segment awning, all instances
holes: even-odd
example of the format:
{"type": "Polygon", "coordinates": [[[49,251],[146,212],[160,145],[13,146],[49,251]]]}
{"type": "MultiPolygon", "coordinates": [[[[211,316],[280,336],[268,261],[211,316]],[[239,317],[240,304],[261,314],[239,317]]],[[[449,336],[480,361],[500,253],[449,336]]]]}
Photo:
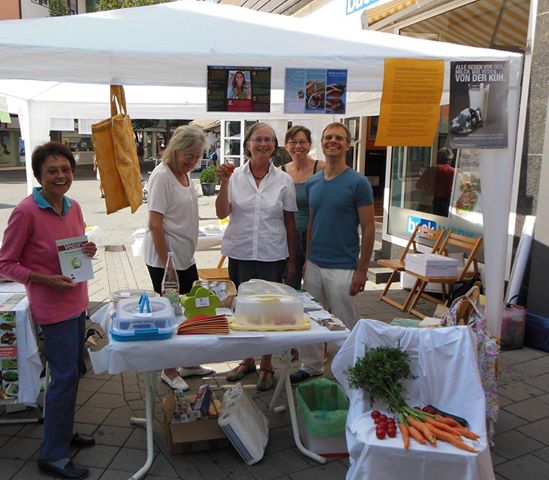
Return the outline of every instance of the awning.
{"type": "Polygon", "coordinates": [[[371,25],[389,16],[399,12],[404,9],[416,3],[418,0],[393,0],[389,2],[381,5],[367,10],[368,18],[368,25],[371,25]]]}
{"type": "Polygon", "coordinates": [[[204,119],[196,119],[192,121],[191,120],[190,125],[197,126],[203,129],[204,130],[212,130],[219,127],[220,125],[220,121],[218,120],[204,119]]]}

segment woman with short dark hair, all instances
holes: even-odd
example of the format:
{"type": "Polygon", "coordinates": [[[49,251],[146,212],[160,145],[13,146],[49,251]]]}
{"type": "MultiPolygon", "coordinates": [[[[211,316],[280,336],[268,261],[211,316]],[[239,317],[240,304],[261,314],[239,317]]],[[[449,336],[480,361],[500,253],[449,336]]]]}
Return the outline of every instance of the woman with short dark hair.
{"type": "MultiPolygon", "coordinates": [[[[62,274],[57,251],[56,240],[82,236],[85,232],[85,225],[80,205],[65,195],[71,187],[76,163],[70,150],[63,143],[49,142],[36,148],[32,155],[33,174],[41,185],[15,207],[8,221],[0,251],[0,275],[25,285],[33,321],[40,325],[44,338],[44,353],[52,378],[46,393],[44,423],[44,432],[39,454],[38,466],[40,470],[61,478],[81,479],[89,475],[88,469],[75,465],[70,459],[70,446],[93,446],[94,439],[73,432],[75,406],[79,380],[82,370],[86,312],[88,305],[87,282],[74,283],[71,278],[62,274]]],[[[88,241],[83,247],[84,253],[91,257],[96,254],[96,245],[88,241]]]]}

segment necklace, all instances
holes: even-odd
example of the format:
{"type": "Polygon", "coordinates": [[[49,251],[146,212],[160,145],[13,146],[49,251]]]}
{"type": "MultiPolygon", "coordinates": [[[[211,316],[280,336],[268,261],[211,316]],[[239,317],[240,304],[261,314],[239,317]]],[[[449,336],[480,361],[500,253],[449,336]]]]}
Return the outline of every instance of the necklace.
{"type": "Polygon", "coordinates": [[[260,181],[269,173],[269,168],[263,176],[259,177],[255,175],[253,171],[250,162],[249,169],[250,167],[250,171],[254,179],[257,179],[255,180],[260,181]]]}

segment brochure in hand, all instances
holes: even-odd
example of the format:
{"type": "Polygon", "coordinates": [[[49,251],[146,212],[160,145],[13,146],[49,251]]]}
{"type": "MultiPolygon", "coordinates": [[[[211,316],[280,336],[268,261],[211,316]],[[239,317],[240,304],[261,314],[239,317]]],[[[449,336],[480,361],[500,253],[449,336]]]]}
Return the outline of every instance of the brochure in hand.
{"type": "Polygon", "coordinates": [[[56,242],[62,274],[71,278],[77,283],[93,279],[93,271],[91,258],[83,252],[82,248],[88,241],[87,236],[81,236],[58,240],[56,242]]]}

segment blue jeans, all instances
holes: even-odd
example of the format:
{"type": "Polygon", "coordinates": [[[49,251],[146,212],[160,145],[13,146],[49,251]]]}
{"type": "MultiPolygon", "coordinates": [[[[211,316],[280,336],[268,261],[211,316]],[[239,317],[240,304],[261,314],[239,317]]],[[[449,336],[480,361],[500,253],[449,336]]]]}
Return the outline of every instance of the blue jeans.
{"type": "Polygon", "coordinates": [[[65,458],[70,458],[69,452],[70,444],[73,433],[75,407],[79,380],[83,363],[83,353],[86,315],[84,311],[80,315],[58,323],[40,326],[44,336],[44,354],[49,366],[52,379],[46,393],[46,402],[44,420],[44,433],[40,449],[40,459],[55,461],[65,458]]]}

